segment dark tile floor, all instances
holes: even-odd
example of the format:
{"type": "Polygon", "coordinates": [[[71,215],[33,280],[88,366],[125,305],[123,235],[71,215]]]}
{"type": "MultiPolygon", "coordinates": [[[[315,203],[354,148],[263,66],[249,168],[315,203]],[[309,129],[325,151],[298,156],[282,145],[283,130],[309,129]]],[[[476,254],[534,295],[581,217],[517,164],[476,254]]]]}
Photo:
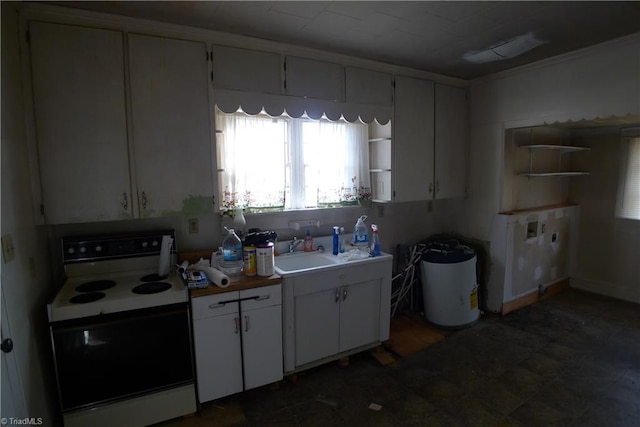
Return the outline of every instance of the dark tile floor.
{"type": "Polygon", "coordinates": [[[348,368],[332,363],[301,373],[296,383],[283,382],[276,386],[264,387],[203,405],[199,414],[185,419],[167,422],[161,425],[182,427],[235,425],[246,426],[610,426],[640,426],[640,306],[570,289],[556,296],[504,316],[484,315],[475,326],[448,335],[446,339],[386,367],[380,365],[366,353],[352,356],[348,368]],[[382,406],[379,410],[370,409],[372,403],[382,406]]]}

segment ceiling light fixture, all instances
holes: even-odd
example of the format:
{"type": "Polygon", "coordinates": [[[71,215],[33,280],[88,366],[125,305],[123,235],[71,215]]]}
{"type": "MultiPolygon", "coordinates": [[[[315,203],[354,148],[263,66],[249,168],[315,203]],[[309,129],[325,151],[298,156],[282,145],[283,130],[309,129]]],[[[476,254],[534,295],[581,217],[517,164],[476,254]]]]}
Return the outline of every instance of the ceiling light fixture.
{"type": "Polygon", "coordinates": [[[476,63],[482,63],[503,60],[513,58],[533,49],[538,46],[548,42],[536,38],[533,32],[530,32],[526,34],[518,36],[508,41],[500,43],[482,51],[470,52],[463,55],[463,59],[469,62],[476,63]]]}

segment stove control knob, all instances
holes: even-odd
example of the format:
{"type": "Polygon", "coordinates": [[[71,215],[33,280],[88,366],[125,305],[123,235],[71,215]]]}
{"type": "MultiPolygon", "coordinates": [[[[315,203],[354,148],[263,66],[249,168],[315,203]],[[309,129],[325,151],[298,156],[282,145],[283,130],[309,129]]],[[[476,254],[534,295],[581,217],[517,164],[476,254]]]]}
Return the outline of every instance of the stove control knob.
{"type": "Polygon", "coordinates": [[[142,247],[145,248],[148,246],[148,242],[144,241],[143,243],[142,241],[142,247]]]}
{"type": "Polygon", "coordinates": [[[95,247],[95,251],[99,253],[102,252],[102,246],[98,245],[95,247]]]}
{"type": "Polygon", "coordinates": [[[75,249],[73,247],[69,247],[67,252],[70,254],[74,254],[75,253],[75,249]]]}
{"type": "Polygon", "coordinates": [[[86,248],[83,246],[81,246],[79,250],[81,254],[82,253],[84,254],[86,252],[86,248]]]}
{"type": "Polygon", "coordinates": [[[152,242],[152,246],[154,247],[157,247],[159,245],[158,241],[153,240],[155,241],[152,242]]]}

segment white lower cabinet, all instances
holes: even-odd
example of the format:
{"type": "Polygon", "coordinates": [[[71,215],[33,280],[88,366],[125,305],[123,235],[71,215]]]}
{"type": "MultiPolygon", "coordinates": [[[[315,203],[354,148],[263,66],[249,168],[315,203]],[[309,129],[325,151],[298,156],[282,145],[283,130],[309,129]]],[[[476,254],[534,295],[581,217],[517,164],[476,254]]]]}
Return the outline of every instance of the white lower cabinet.
{"type": "Polygon", "coordinates": [[[297,365],[301,365],[371,343],[378,340],[379,332],[380,306],[380,281],[373,280],[320,292],[295,297],[295,317],[296,321],[295,336],[296,342],[295,353],[297,365]]]}
{"type": "Polygon", "coordinates": [[[363,265],[346,266],[342,268],[283,277],[285,331],[284,340],[284,361],[286,373],[294,372],[377,345],[388,338],[390,321],[391,267],[392,257],[387,255],[380,260],[363,265]]]}
{"type": "Polygon", "coordinates": [[[205,402],[277,381],[283,378],[282,335],[282,313],[281,284],[252,289],[199,297],[192,300],[195,355],[196,359],[198,398],[200,402],[205,402]]]}

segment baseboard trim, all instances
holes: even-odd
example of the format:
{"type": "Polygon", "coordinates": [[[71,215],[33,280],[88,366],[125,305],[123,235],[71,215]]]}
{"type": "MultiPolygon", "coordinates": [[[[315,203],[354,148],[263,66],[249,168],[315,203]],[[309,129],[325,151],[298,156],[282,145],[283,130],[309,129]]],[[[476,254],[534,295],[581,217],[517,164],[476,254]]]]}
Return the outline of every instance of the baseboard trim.
{"type": "Polygon", "coordinates": [[[505,315],[511,312],[539,301],[548,298],[561,292],[564,290],[569,288],[569,277],[552,283],[546,287],[546,293],[541,296],[537,290],[533,292],[510,301],[503,304],[502,311],[502,315],[505,315]]]}

